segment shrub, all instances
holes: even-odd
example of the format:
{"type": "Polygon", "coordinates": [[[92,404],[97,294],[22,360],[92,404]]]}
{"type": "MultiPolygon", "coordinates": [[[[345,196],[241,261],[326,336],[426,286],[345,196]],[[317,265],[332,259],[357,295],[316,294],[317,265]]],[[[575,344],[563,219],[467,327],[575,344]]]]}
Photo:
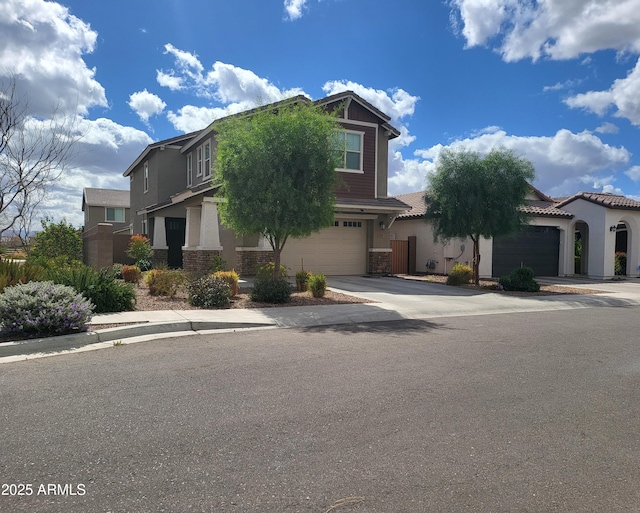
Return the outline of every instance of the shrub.
{"type": "Polygon", "coordinates": [[[90,320],[93,308],[90,302],[70,287],[46,281],[44,282],[32,282],[9,287],[0,295],[0,317],[3,331],[14,334],[21,334],[32,337],[58,335],[86,331],[90,320]]]}
{"type": "Polygon", "coordinates": [[[221,308],[227,306],[230,301],[230,297],[231,293],[229,285],[225,280],[211,275],[204,275],[187,284],[188,302],[194,306],[204,308],[221,308]]]}
{"type": "Polygon", "coordinates": [[[220,271],[224,271],[226,268],[226,261],[219,255],[214,255],[210,263],[209,267],[213,273],[219,272],[220,271]]]}
{"type": "MultiPolygon", "coordinates": [[[[273,277],[275,266],[274,262],[270,262],[267,264],[263,265],[258,268],[256,275],[256,280],[273,280],[273,277]]],[[[288,278],[287,269],[284,265],[280,265],[280,278],[283,279],[288,278]]]]}
{"type": "Polygon", "coordinates": [[[153,250],[147,237],[143,235],[132,235],[129,242],[128,249],[126,250],[126,254],[135,261],[135,265],[145,272],[150,269],[152,265],[153,250]]]}
{"type": "Polygon", "coordinates": [[[142,275],[140,267],[136,265],[129,266],[125,265],[122,269],[121,273],[124,281],[130,283],[139,283],[142,275]]]}
{"type": "Polygon", "coordinates": [[[123,264],[118,263],[114,263],[112,267],[113,272],[116,279],[122,279],[122,270],[124,266],[123,264]]]}
{"type": "Polygon", "coordinates": [[[229,284],[231,293],[231,297],[237,296],[239,289],[239,275],[233,270],[231,271],[218,271],[213,274],[214,277],[220,278],[224,280],[229,284]]]}
{"type": "Polygon", "coordinates": [[[31,262],[25,262],[23,263],[12,260],[6,260],[2,259],[0,262],[0,293],[6,288],[21,283],[27,283],[31,281],[36,281],[41,280],[44,276],[44,269],[40,266],[31,262]]]}
{"type": "Polygon", "coordinates": [[[308,285],[310,290],[314,298],[319,298],[324,296],[327,288],[327,284],[326,277],[322,274],[314,274],[309,278],[308,285]]]}
{"type": "Polygon", "coordinates": [[[184,275],[181,271],[173,270],[154,270],[148,271],[145,277],[145,283],[148,285],[150,294],[154,296],[163,296],[174,297],[185,281],[184,275]]]}
{"type": "Polygon", "coordinates": [[[536,292],[540,290],[540,286],[537,281],[534,280],[534,273],[532,269],[528,267],[522,267],[516,269],[508,275],[500,277],[499,284],[503,286],[504,290],[513,291],[536,292]]]}
{"type": "Polygon", "coordinates": [[[296,287],[299,292],[303,292],[308,290],[309,280],[313,273],[303,270],[301,270],[296,273],[295,279],[296,277],[296,287]]]}
{"type": "Polygon", "coordinates": [[[103,313],[133,310],[136,299],[135,291],[131,285],[117,281],[113,270],[107,269],[96,271],[90,267],[83,265],[78,266],[47,270],[47,279],[56,283],[71,287],[90,301],[94,306],[94,313],[103,313]]]}
{"type": "Polygon", "coordinates": [[[82,239],[78,229],[67,223],[64,219],[58,223],[54,223],[51,219],[47,217],[41,221],[42,231],[36,233],[33,239],[33,247],[30,254],[35,258],[44,258],[49,259],[61,257],[67,261],[82,261],[82,239]]]}
{"type": "Polygon", "coordinates": [[[627,254],[624,252],[616,252],[614,262],[614,275],[626,275],[627,261],[627,254]]]}
{"type": "Polygon", "coordinates": [[[290,302],[292,289],[290,284],[285,279],[262,279],[255,281],[254,286],[250,294],[250,299],[255,302],[262,302],[280,304],[290,302]]]}
{"type": "Polygon", "coordinates": [[[447,278],[446,283],[448,285],[458,286],[468,284],[473,276],[473,271],[471,267],[458,263],[451,270],[447,278]]]}

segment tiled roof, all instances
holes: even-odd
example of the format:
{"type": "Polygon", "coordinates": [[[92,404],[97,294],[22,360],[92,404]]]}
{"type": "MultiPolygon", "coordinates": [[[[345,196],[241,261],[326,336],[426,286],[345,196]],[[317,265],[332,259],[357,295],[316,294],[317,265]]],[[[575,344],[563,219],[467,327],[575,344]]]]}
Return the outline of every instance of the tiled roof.
{"type": "Polygon", "coordinates": [[[418,218],[424,216],[426,210],[426,206],[424,201],[425,191],[417,191],[417,192],[402,194],[395,196],[396,199],[408,205],[411,209],[399,215],[398,219],[418,218]]]}
{"type": "Polygon", "coordinates": [[[130,204],[129,190],[104,189],[96,188],[85,188],[83,195],[83,211],[85,206],[91,206],[120,207],[129,208],[130,204]]]}
{"type": "Polygon", "coordinates": [[[578,199],[582,199],[608,208],[630,210],[640,210],[640,201],[635,200],[621,195],[617,195],[609,193],[600,193],[580,192],[556,204],[556,208],[560,208],[578,199]]]}
{"type": "MultiPolygon", "coordinates": [[[[542,200],[525,200],[525,204],[521,208],[527,215],[550,217],[562,217],[571,218],[572,214],[561,210],[555,207],[553,202],[540,199],[542,200]]],[[[403,219],[418,218],[424,216],[426,209],[424,198],[427,191],[416,192],[398,195],[395,198],[409,205],[412,208],[407,212],[403,213],[398,216],[399,219],[403,219]]]]}
{"type": "Polygon", "coordinates": [[[570,218],[574,215],[555,207],[553,202],[542,200],[525,200],[525,204],[521,208],[522,211],[528,215],[547,217],[561,217],[570,218]]]}

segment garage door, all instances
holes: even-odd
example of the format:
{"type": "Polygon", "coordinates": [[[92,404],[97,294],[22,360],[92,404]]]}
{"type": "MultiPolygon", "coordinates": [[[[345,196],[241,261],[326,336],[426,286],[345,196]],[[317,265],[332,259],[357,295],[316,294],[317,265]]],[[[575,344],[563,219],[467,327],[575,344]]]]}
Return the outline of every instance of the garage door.
{"type": "Polygon", "coordinates": [[[527,226],[517,236],[505,238],[495,238],[493,242],[493,249],[492,276],[498,277],[508,274],[518,267],[525,266],[532,268],[536,276],[558,276],[560,233],[557,228],[541,226],[527,226]]]}
{"type": "Polygon", "coordinates": [[[316,273],[322,273],[326,275],[358,275],[366,273],[367,252],[366,235],[366,221],[337,219],[333,227],[327,228],[304,239],[287,239],[282,255],[282,263],[290,269],[290,275],[295,274],[304,264],[304,269],[316,273]]]}

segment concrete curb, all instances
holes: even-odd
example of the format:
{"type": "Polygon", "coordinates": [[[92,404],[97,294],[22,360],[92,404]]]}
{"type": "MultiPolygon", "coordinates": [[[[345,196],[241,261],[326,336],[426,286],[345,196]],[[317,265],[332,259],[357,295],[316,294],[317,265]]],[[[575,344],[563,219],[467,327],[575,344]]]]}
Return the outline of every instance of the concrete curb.
{"type": "Polygon", "coordinates": [[[13,341],[0,343],[0,357],[26,355],[36,353],[51,353],[79,348],[88,345],[142,336],[155,335],[177,332],[196,332],[210,330],[235,329],[265,327],[270,327],[274,324],[260,323],[216,322],[199,321],[178,321],[174,322],[146,324],[109,328],[93,332],[87,332],[51,337],[13,341]]]}

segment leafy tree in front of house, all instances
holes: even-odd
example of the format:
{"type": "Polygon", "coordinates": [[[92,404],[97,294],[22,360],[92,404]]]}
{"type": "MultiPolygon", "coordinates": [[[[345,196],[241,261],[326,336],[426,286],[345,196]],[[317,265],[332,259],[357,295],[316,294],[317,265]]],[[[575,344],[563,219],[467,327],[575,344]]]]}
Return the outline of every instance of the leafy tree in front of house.
{"type": "Polygon", "coordinates": [[[41,221],[42,231],[36,233],[33,238],[30,259],[42,262],[49,260],[54,260],[59,264],[69,263],[77,261],[82,261],[82,251],[83,243],[80,231],[64,219],[56,223],[52,219],[47,217],[41,221]]]}
{"type": "Polygon", "coordinates": [[[473,269],[474,283],[478,286],[480,257],[479,246],[480,238],[489,238],[508,235],[516,232],[527,220],[521,209],[531,181],[535,179],[535,170],[531,162],[509,150],[503,149],[494,149],[485,156],[477,152],[446,149],[441,153],[434,173],[429,176],[429,190],[425,196],[426,208],[426,219],[433,224],[435,241],[469,237],[473,243],[473,269]]]}
{"type": "Polygon", "coordinates": [[[337,150],[337,132],[341,129],[335,116],[309,103],[298,102],[267,107],[248,117],[226,120],[214,126],[218,141],[216,166],[217,178],[221,184],[221,192],[226,201],[219,206],[222,222],[240,234],[262,234],[272,247],[274,254],[273,280],[278,280],[282,251],[288,239],[306,237],[333,223],[337,177],[336,171],[341,157],[337,150]]]}

